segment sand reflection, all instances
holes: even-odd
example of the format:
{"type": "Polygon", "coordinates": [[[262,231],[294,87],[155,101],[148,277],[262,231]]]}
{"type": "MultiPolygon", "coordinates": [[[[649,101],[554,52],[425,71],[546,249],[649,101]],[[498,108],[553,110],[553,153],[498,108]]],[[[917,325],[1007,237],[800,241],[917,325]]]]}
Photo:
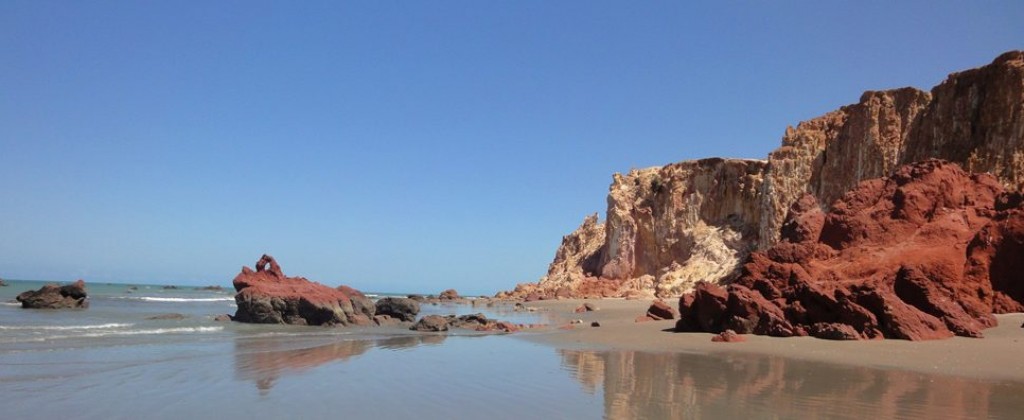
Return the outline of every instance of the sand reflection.
{"type": "Polygon", "coordinates": [[[268,394],[278,379],[283,376],[299,374],[322,365],[339,361],[345,361],[365,353],[374,348],[397,350],[419,346],[440,344],[447,338],[443,335],[400,335],[377,338],[363,338],[339,337],[326,344],[322,344],[324,338],[298,340],[294,337],[254,337],[240,338],[235,341],[235,365],[236,377],[241,380],[252,380],[262,395],[268,394]]]}
{"type": "Polygon", "coordinates": [[[587,392],[604,391],[605,417],[613,419],[646,418],[745,418],[753,417],[794,418],[984,418],[1015,417],[1024,402],[1024,384],[931,375],[912,372],[841,366],[790,360],[778,357],[739,355],[714,355],[658,354],[638,352],[601,352],[560,350],[563,366],[569,369],[587,392]]]}

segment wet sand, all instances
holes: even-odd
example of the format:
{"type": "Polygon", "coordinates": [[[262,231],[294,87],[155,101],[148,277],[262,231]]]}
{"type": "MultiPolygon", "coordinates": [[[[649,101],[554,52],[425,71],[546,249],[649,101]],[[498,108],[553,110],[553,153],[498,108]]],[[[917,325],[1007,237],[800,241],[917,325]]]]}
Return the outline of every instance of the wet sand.
{"type": "Polygon", "coordinates": [[[902,340],[834,341],[807,337],[781,338],[747,335],[743,343],[713,343],[709,333],[671,333],[675,321],[653,321],[636,323],[634,318],[645,313],[651,300],[604,299],[600,300],[572,300],[531,302],[526,304],[559,319],[559,326],[577,318],[585,321],[568,330],[554,328],[546,332],[516,335],[523,339],[571,350],[623,350],[704,354],[752,354],[781,357],[798,360],[887,369],[898,369],[932,374],[949,375],[991,380],[1024,381],[1024,361],[1020,360],[1019,352],[1024,346],[1024,314],[998,315],[999,326],[985,330],[985,338],[979,339],[956,337],[950,339],[916,342],[902,340]],[[598,311],[577,314],[572,311],[584,302],[591,302],[599,307],[598,311]],[[592,321],[599,321],[601,327],[590,327],[592,321]]]}

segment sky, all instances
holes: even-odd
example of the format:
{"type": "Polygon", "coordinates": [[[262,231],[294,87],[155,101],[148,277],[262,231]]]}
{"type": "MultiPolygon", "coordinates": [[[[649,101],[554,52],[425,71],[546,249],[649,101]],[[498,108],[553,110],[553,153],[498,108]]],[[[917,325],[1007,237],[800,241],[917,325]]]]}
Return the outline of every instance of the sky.
{"type": "Polygon", "coordinates": [[[708,156],[763,158],[777,146],[786,127],[857,101],[863,91],[913,86],[928,90],[952,72],[984,65],[1003,52],[1024,47],[1024,2],[855,2],[353,1],[185,1],[0,1],[0,277],[11,279],[201,285],[229,283],[239,270],[269,252],[286,272],[330,285],[347,284],[365,291],[436,293],[452,286],[464,294],[492,294],[543,277],[561,239],[591,213],[604,214],[612,173],[708,156]]]}

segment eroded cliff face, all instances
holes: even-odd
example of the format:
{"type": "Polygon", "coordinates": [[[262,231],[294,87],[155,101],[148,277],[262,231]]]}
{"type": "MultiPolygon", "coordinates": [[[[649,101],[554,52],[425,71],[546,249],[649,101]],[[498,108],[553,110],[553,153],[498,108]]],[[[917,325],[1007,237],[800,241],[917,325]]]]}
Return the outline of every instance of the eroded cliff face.
{"type": "Polygon", "coordinates": [[[766,163],[762,161],[748,160],[705,159],[677,163],[658,168],[631,171],[626,175],[615,175],[609,192],[605,242],[601,252],[599,277],[623,281],[649,276],[657,295],[675,295],[690,289],[695,282],[710,277],[722,277],[731,273],[756,245],[760,216],[758,201],[766,163]]]}
{"type": "Polygon", "coordinates": [[[753,249],[766,250],[777,243],[787,210],[801,197],[810,193],[823,212],[861,181],[890,175],[898,166],[936,157],[962,165],[969,172],[990,173],[1008,189],[1019,190],[1024,184],[1024,51],[1014,51],[1003,54],[987,66],[952,74],[929,93],[912,88],[865,92],[858,102],[786,129],[781,146],[769,155],[767,161],[716,159],[689,161],[615,175],[609,191],[606,221],[603,225],[593,217],[564,241],[546,277],[538,284],[524,284],[501,296],[542,298],[596,296],[677,296],[690,290],[695,282],[726,283],[737,274],[737,268],[753,249]],[[604,238],[600,246],[595,245],[603,231],[604,238]]]}
{"type": "Polygon", "coordinates": [[[780,227],[790,205],[805,193],[812,193],[825,208],[860,181],[887,175],[899,164],[901,149],[917,115],[928,105],[930,98],[928,93],[912,88],[903,88],[889,91],[870,91],[863,94],[859,102],[787,129],[782,141],[782,146],[769,154],[769,167],[760,204],[764,219],[760,227],[760,248],[767,248],[778,241],[780,227]]]}

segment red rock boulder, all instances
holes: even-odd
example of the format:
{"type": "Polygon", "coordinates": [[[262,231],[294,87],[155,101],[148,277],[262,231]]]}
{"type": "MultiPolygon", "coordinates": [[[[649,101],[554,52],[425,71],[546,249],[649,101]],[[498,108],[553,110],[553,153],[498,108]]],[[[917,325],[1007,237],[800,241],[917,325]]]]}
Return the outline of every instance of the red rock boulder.
{"type": "Polygon", "coordinates": [[[1018,275],[1024,268],[1024,211],[1019,194],[1008,194],[994,177],[986,174],[968,174],[952,163],[930,160],[901,167],[890,177],[865,181],[836,201],[826,215],[809,195],[794,203],[781,230],[782,242],[762,252],[753,252],[736,281],[724,287],[702,283],[680,300],[679,330],[718,333],[730,328],[736,332],[786,337],[807,335],[831,339],[893,338],[920,340],[957,336],[982,337],[982,330],[995,325],[994,313],[1024,310],[1024,280],[1018,275]]]}
{"type": "Polygon", "coordinates": [[[307,325],[335,325],[366,324],[373,315],[374,304],[361,302],[360,294],[353,293],[354,289],[336,289],[299,277],[286,277],[274,258],[268,255],[263,255],[256,265],[255,270],[243,266],[241,273],[233,280],[233,285],[237,293],[235,297],[237,310],[233,319],[238,322],[307,325]],[[359,312],[353,305],[353,296],[359,303],[359,312]]]}
{"type": "Polygon", "coordinates": [[[655,300],[648,309],[645,316],[653,320],[666,320],[675,319],[679,315],[677,311],[665,302],[660,300],[655,300]]]}

